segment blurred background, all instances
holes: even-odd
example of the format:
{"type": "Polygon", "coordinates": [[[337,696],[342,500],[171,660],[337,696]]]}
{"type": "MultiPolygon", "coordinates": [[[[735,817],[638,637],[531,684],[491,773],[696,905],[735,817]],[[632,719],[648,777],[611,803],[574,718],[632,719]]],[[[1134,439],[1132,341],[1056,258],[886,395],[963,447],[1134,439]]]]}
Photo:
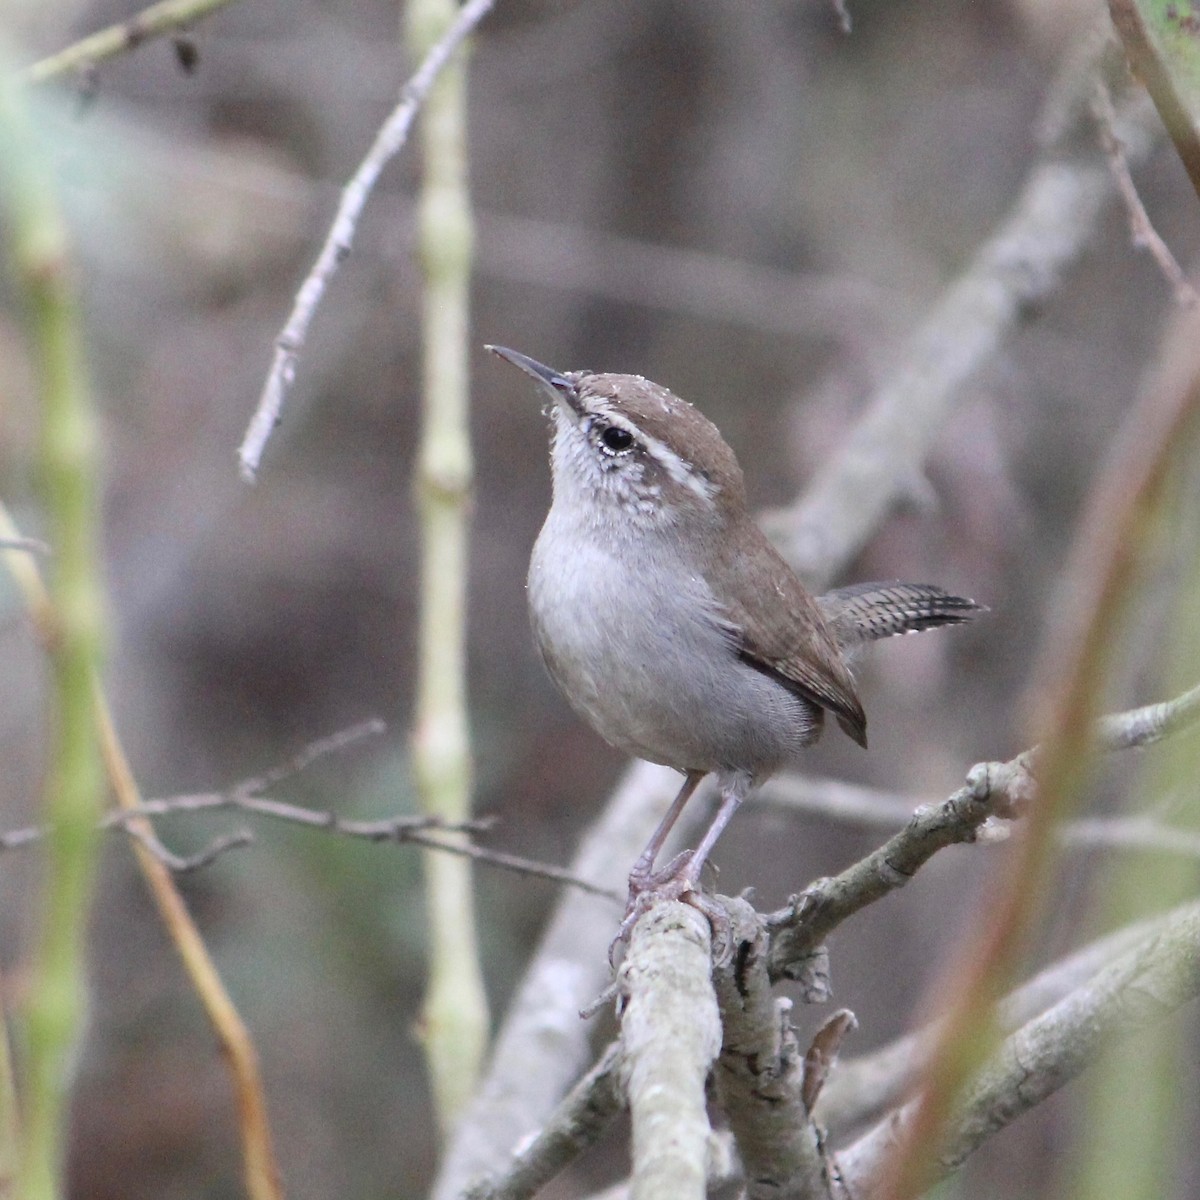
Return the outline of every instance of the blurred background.
{"type": "MultiPolygon", "coordinates": [[[[289,404],[254,488],[240,482],[234,458],[296,288],[313,260],[339,195],[410,70],[391,0],[239,0],[191,32],[199,62],[187,73],[167,39],[150,43],[44,98],[74,233],[104,442],[104,551],[113,620],[106,677],[141,786],[150,797],[221,788],[287,759],[311,740],[372,715],[386,720],[386,735],[285,785],[280,796],[347,815],[385,816],[413,806],[405,746],[413,693],[417,537],[411,486],[419,418],[419,280],[413,257],[414,146],[385,175],[315,322],[289,404]]],[[[471,64],[471,175],[478,221],[473,341],[505,343],[558,367],[637,372],[669,386],[714,418],[741,459],[755,506],[787,504],[839,444],[916,324],[1009,209],[1036,154],[1035,121],[1056,68],[1100,6],[1016,0],[857,0],[849,38],[829,5],[811,0],[502,0],[475,41],[471,64]]],[[[869,755],[835,733],[811,756],[811,770],[936,798],[955,788],[969,764],[1013,754],[1028,736],[1020,699],[1082,499],[1158,340],[1171,292],[1112,204],[1089,251],[1056,295],[976,378],[929,459],[930,503],[892,517],[846,576],[937,582],[992,607],[975,627],[877,647],[859,669],[873,732],[869,755]]],[[[421,1195],[436,1164],[436,1137],[414,1026],[423,980],[423,911],[416,854],[260,824],[257,843],[181,883],[262,1054],[275,1136],[291,1197],[421,1195]]],[[[480,811],[499,819],[492,845],[562,864],[624,765],[559,700],[530,646],[523,588],[527,557],[550,497],[544,421],[525,381],[479,351],[473,359],[476,481],[471,577],[471,703],[480,811]]],[[[94,919],[92,1004],[73,1117],[72,1195],[88,1200],[241,1196],[240,1168],[227,1072],[124,845],[107,844],[94,919]]],[[[984,851],[949,851],[906,890],[840,931],[833,946],[835,1000],[859,1013],[858,1052],[902,1031],[971,903],[984,851]]],[[[720,846],[723,891],[753,885],[763,907],[862,856],[880,836],[748,806],[720,846]]],[[[16,828],[35,816],[42,759],[41,662],[7,581],[0,581],[0,825],[16,828]]],[[[30,534],[40,529],[30,464],[36,427],[23,334],[8,293],[0,313],[0,493],[30,534]]],[[[490,999],[499,1014],[555,898],[550,885],[481,871],[479,911],[490,999]]],[[[1069,1125],[1071,1089],[979,1154],[960,1186],[1027,1198],[1047,1194],[1069,1125]]],[[[30,61],[137,9],[116,0],[6,4],[5,23],[30,61]]],[[[1195,195],[1166,145],[1136,175],[1156,226],[1185,262],[1200,230],[1195,195]]],[[[0,952],[10,1002],[20,997],[37,852],[8,853],[0,870],[0,952]]],[[[1127,652],[1114,703],[1162,699],[1154,623],[1127,652]]],[[[1067,858],[1047,952],[1073,944],[1089,885],[1088,858],[1067,858]]],[[[242,822],[185,818],[162,825],[164,840],[183,852],[242,822]]],[[[554,1194],[573,1195],[614,1168],[600,1154],[554,1194]]],[[[1120,794],[1120,768],[1091,797],[1098,807],[1120,794]]],[[[1196,1076],[1181,1072],[1180,1084],[1195,1110],[1196,1076]]]]}

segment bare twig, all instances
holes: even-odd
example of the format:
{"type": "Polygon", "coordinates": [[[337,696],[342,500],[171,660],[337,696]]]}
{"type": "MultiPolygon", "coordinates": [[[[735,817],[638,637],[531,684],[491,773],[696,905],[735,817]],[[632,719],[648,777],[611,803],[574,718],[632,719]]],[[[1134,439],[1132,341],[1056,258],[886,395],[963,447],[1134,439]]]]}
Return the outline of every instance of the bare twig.
{"type": "Polygon", "coordinates": [[[522,1145],[505,1171],[498,1177],[473,1184],[465,1194],[464,1200],[527,1200],[585,1150],[595,1143],[625,1106],[620,1080],[621,1057],[619,1043],[613,1041],[604,1051],[595,1065],[567,1095],[546,1124],[535,1136],[522,1145]]]}
{"type": "Polygon", "coordinates": [[[1132,177],[1122,143],[1113,128],[1116,117],[1108,87],[1102,79],[1097,79],[1093,107],[1101,144],[1107,156],[1115,184],[1127,211],[1133,243],[1148,250],[1172,288],[1176,302],[1185,308],[1197,303],[1197,293],[1187,280],[1183,270],[1149,218],[1132,177]]]}
{"type": "Polygon", "coordinates": [[[981,824],[1013,803],[1011,795],[1000,785],[1008,779],[1004,774],[988,768],[999,764],[981,764],[969,773],[967,783],[941,804],[921,808],[912,814],[906,827],[869,855],[833,877],[819,879],[767,919],[771,935],[770,968],[773,979],[791,978],[834,928],[865,907],[907,883],[936,852],[948,846],[973,841],[981,824]]]}
{"type": "Polygon", "coordinates": [[[351,251],[359,217],[383,168],[403,148],[415,117],[438,76],[463,41],[491,9],[495,0],[467,0],[447,32],[430,50],[402,90],[400,100],[378,132],[370,150],[342,192],[336,216],[318,258],[298,292],[291,315],[277,339],[274,358],[261,397],[238,452],[243,479],[254,481],[267,440],[280,420],[283,404],[294,378],[297,359],[303,347],[312,318],[334,273],[351,251]]]}
{"type": "Polygon", "coordinates": [[[191,856],[180,856],[169,850],[150,829],[139,824],[133,823],[125,825],[126,832],[141,844],[145,849],[174,874],[188,873],[208,866],[227,851],[251,844],[254,837],[247,831],[239,831],[216,838],[203,850],[191,856]]]}
{"type": "Polygon", "coordinates": [[[1137,0],[1109,0],[1109,8],[1114,26],[1122,42],[1134,73],[1146,86],[1197,194],[1200,195],[1200,139],[1187,107],[1176,88],[1170,72],[1161,58],[1152,36],[1146,26],[1137,0]]]}
{"type": "Polygon", "coordinates": [[[28,69],[27,78],[30,83],[40,83],[74,72],[82,73],[92,70],[102,62],[135,48],[151,38],[178,32],[200,19],[228,5],[232,0],[162,0],[129,18],[95,33],[34,64],[28,69]]]}
{"type": "MultiPolygon", "coordinates": [[[[374,842],[407,843],[470,859],[489,866],[566,885],[620,905],[624,899],[617,890],[592,883],[565,869],[453,839],[446,835],[484,832],[494,824],[488,817],[453,823],[436,816],[407,815],[371,820],[347,819],[331,811],[310,809],[259,794],[303,771],[325,756],[344,751],[385,729],[383,722],[374,718],[310,742],[288,761],[238,783],[227,791],[189,794],[148,800],[108,813],[97,825],[103,830],[124,829],[172,872],[193,871],[209,864],[226,851],[252,842],[250,834],[240,831],[217,839],[199,854],[180,857],[167,849],[146,822],[146,818],[232,809],[321,831],[374,842]]],[[[44,825],[0,833],[0,851],[22,848],[44,840],[50,831],[44,825]]]]}
{"type": "MultiPolygon", "coordinates": [[[[915,811],[936,802],[920,796],[907,796],[838,780],[789,774],[770,780],[755,799],[794,814],[817,817],[863,828],[893,830],[908,823],[915,811]]],[[[1149,816],[1082,818],[1064,823],[1055,833],[1062,846],[1084,848],[1108,847],[1113,849],[1151,852],[1187,858],[1200,858],[1200,835],[1149,816]]],[[[980,842],[999,843],[1008,839],[1008,826],[997,825],[976,832],[980,842]]]]}
{"type": "MultiPolygon", "coordinates": [[[[927,798],[899,796],[882,790],[833,780],[787,774],[768,781],[759,794],[761,801],[788,809],[874,828],[895,828],[932,804],[927,798]]],[[[1109,752],[1146,747],[1200,723],[1200,685],[1168,701],[1104,716],[1095,721],[1092,732],[1096,750],[1109,752]]],[[[1145,816],[1120,818],[1084,819],[1064,823],[1055,832],[1061,843],[1074,846],[1105,846],[1155,851],[1189,857],[1200,857],[1200,836],[1145,816]]],[[[970,774],[983,772],[993,793],[998,791],[1008,803],[1026,803],[1035,790],[1039,747],[1034,747],[1004,764],[977,764],[970,774]]]]}

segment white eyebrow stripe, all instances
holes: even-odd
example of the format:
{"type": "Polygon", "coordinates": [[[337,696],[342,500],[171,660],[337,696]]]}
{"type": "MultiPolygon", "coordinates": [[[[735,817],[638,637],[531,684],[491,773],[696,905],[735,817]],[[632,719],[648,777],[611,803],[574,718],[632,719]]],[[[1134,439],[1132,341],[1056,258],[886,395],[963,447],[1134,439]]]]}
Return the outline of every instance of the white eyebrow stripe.
{"type": "Polygon", "coordinates": [[[596,414],[612,425],[623,429],[634,437],[659,464],[674,481],[686,487],[704,502],[711,504],[718,490],[717,486],[694,470],[691,466],[662,441],[648,435],[623,413],[604,405],[597,407],[596,414]]]}

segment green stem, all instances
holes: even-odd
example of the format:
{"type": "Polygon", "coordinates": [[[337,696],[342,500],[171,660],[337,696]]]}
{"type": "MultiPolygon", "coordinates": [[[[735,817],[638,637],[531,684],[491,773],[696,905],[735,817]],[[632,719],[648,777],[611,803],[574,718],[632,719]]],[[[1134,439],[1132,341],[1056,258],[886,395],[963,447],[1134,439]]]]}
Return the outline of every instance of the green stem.
{"type": "Polygon", "coordinates": [[[71,1061],[82,1026],[85,997],[85,941],[103,784],[92,710],[92,682],[99,658],[101,600],[97,576],[93,469],[94,433],[74,296],[68,270],[67,235],[19,85],[8,73],[0,83],[0,171],[13,267],[28,309],[41,401],[40,473],[53,558],[50,594],[55,621],[47,645],[51,673],[52,755],[47,775],[44,818],[51,829],[26,1024],[25,1134],[19,1164],[17,1193],[24,1200],[49,1200],[62,1194],[63,1131],[71,1061]]]}
{"type": "MultiPolygon", "coordinates": [[[[468,374],[469,284],[473,234],[467,180],[466,143],[466,73],[461,58],[445,68],[428,96],[423,123],[424,175],[419,218],[419,244],[424,277],[424,414],[417,484],[422,530],[420,662],[413,758],[420,801],[425,812],[455,823],[469,817],[472,769],[466,706],[466,592],[472,462],[468,431],[468,374]]],[[[475,1086],[486,1044],[488,1013],[477,949],[470,861],[442,854],[424,854],[430,929],[430,974],[423,1010],[425,1052],[440,1125],[447,1132],[475,1086]]],[[[451,24],[458,10],[452,0],[409,0],[408,27],[412,54],[422,57],[451,24]]]]}
{"type": "Polygon", "coordinates": [[[33,64],[28,70],[26,78],[29,83],[41,83],[74,72],[93,68],[101,62],[133,49],[144,41],[177,31],[229,4],[232,0],[162,0],[132,17],[88,36],[56,53],[33,64]]]}

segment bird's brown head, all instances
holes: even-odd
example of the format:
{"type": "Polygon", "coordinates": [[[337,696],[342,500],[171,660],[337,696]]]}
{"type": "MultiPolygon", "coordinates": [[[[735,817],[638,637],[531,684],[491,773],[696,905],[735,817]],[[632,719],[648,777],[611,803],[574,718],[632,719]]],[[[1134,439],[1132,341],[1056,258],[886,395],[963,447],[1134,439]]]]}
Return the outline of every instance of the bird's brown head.
{"type": "Polygon", "coordinates": [[[551,403],[546,407],[554,427],[552,462],[556,495],[563,489],[582,489],[599,514],[613,504],[641,523],[666,524],[688,521],[722,524],[729,513],[745,511],[743,475],[733,453],[713,423],[691,405],[661,386],[640,376],[588,371],[558,372],[518,352],[490,345],[490,350],[532,377],[551,403]]]}

